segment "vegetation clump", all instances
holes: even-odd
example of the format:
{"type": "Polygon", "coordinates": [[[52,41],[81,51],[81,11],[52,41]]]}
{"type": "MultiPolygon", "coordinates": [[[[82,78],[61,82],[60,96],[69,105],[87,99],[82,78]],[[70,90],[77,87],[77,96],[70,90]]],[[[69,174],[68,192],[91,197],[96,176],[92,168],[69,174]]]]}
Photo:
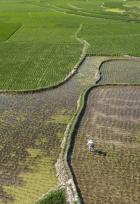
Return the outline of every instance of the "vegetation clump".
{"type": "Polygon", "coordinates": [[[58,190],[49,192],[49,193],[40,200],[34,204],[66,204],[66,201],[65,194],[64,190],[60,189],[58,190]]]}

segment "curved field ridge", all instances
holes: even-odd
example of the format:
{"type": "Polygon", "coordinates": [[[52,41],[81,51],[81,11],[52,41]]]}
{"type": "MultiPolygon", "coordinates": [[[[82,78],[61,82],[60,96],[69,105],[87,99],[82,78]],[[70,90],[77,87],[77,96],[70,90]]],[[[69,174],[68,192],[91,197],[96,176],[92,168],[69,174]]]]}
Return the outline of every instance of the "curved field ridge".
{"type": "Polygon", "coordinates": [[[89,95],[84,115],[79,123],[79,127],[75,141],[71,160],[72,168],[85,204],[86,203],[90,204],[97,203],[119,203],[117,202],[125,203],[138,204],[140,200],[139,194],[140,188],[139,184],[140,160],[140,127],[139,123],[140,119],[140,86],[109,86],[102,86],[92,90],[89,95]],[[86,144],[89,137],[94,139],[96,142],[96,148],[95,152],[91,153],[89,151],[86,144]]]}

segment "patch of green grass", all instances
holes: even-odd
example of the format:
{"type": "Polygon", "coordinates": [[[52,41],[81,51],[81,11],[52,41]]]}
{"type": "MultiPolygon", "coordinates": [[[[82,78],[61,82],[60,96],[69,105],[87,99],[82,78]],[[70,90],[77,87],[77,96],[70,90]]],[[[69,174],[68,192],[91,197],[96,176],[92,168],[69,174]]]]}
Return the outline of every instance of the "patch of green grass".
{"type": "Polygon", "coordinates": [[[35,203],[46,191],[46,193],[52,188],[56,187],[57,185],[57,179],[55,171],[54,163],[53,158],[46,156],[46,154],[43,158],[41,151],[36,149],[29,149],[28,151],[30,154],[30,156],[32,159],[38,157],[40,159],[36,160],[36,165],[32,166],[30,163],[30,171],[29,171],[25,173],[21,173],[20,176],[21,177],[23,181],[23,185],[16,186],[12,185],[13,186],[8,186],[4,187],[4,188],[7,193],[8,194],[14,198],[14,201],[11,203],[14,204],[25,203],[23,204],[35,203]]]}
{"type": "Polygon", "coordinates": [[[47,195],[42,198],[42,199],[35,203],[36,204],[66,204],[65,192],[62,190],[55,190],[57,191],[52,191],[47,195]]]}
{"type": "MultiPolygon", "coordinates": [[[[53,115],[52,115],[50,119],[52,120],[48,121],[49,122],[55,123],[58,124],[56,123],[61,124],[66,124],[67,125],[71,117],[70,116],[67,112],[66,109],[62,109],[60,110],[58,109],[56,113],[53,115]]],[[[59,138],[59,133],[58,136],[59,138]]],[[[61,137],[61,134],[60,135],[61,137]]]]}
{"type": "Polygon", "coordinates": [[[50,122],[62,124],[68,124],[68,123],[70,119],[71,118],[67,115],[55,115],[51,117],[52,120],[50,122]]]}

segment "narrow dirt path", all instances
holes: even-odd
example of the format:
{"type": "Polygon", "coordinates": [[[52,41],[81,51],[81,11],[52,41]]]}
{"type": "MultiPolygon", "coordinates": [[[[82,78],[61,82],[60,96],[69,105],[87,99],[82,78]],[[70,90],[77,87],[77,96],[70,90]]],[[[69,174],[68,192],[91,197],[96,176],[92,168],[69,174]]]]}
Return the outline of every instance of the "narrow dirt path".
{"type": "Polygon", "coordinates": [[[81,23],[75,34],[75,39],[80,42],[83,46],[82,55],[81,53],[81,58],[83,58],[87,53],[88,47],[89,49],[90,45],[85,39],[78,37],[79,33],[80,33],[83,27],[83,23],[82,25],[81,23]]]}

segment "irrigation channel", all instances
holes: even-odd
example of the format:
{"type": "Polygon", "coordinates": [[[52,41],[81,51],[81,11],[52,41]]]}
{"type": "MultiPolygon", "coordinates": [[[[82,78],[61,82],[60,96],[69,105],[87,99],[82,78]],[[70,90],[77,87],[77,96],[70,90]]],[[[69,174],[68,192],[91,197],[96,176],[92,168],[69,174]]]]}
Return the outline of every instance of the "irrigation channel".
{"type": "MultiPolygon", "coordinates": [[[[58,182],[56,178],[54,165],[60,152],[60,147],[65,130],[69,122],[77,107],[77,102],[80,95],[85,89],[85,88],[95,84],[99,77],[99,66],[104,60],[115,59],[112,57],[96,57],[87,57],[79,68],[77,73],[68,81],[62,85],[56,88],[40,92],[16,94],[8,93],[1,93],[0,96],[0,204],[8,203],[19,204],[19,203],[30,204],[34,203],[35,201],[49,190],[57,186],[58,182]]],[[[134,60],[129,60],[129,65],[132,64],[129,69],[134,68],[139,66],[140,61],[136,59],[134,60]]],[[[116,64],[121,62],[122,67],[125,67],[125,71],[127,71],[126,65],[127,61],[127,57],[123,60],[115,60],[114,63],[116,64]]],[[[136,71],[132,81],[134,82],[138,73],[136,71]]],[[[125,80],[120,83],[127,83],[125,80]]],[[[129,78],[126,75],[126,80],[129,78]]]]}

